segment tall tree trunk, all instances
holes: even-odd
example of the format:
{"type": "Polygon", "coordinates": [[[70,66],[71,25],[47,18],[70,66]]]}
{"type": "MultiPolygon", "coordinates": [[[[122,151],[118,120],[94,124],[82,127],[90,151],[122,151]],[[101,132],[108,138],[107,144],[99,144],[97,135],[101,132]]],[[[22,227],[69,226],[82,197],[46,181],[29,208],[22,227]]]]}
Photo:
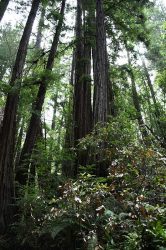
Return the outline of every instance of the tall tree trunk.
{"type": "MultiPolygon", "coordinates": [[[[76,38],[75,61],[75,72],[74,95],[74,116],[73,120],[74,124],[74,143],[75,147],[78,147],[79,138],[80,139],[84,137],[91,131],[92,125],[92,118],[91,95],[91,51],[90,34],[88,29],[89,17],[89,11],[87,11],[87,15],[85,15],[85,10],[83,13],[82,6],[82,0],[77,0],[77,7],[76,30],[76,38]],[[84,26],[83,24],[82,15],[84,12],[84,26]]],[[[77,148],[77,163],[75,164],[74,175],[76,176],[78,171],[77,169],[79,164],[84,165],[86,164],[86,158],[84,154],[77,148]]]]}
{"type": "Polygon", "coordinates": [[[91,95],[91,80],[92,82],[91,75],[91,38],[90,27],[91,17],[88,9],[87,11],[87,15],[84,15],[84,49],[83,54],[84,58],[84,62],[83,83],[83,90],[84,98],[83,109],[84,107],[83,114],[84,129],[83,133],[85,137],[92,129],[92,114],[91,95]]]}
{"type": "Polygon", "coordinates": [[[130,79],[131,77],[132,91],[133,103],[137,113],[137,118],[140,130],[142,137],[142,138],[146,144],[147,142],[148,134],[146,128],[141,112],[141,108],[139,100],[139,98],[136,87],[134,73],[133,73],[131,61],[129,51],[127,50],[128,63],[130,67],[129,71],[130,79]]]}
{"type": "MultiPolygon", "coordinates": [[[[112,115],[110,116],[115,117],[116,115],[115,99],[113,84],[112,80],[111,80],[109,76],[108,89],[108,115],[112,115]]],[[[109,69],[109,62],[107,58],[108,66],[109,69]]]]}
{"type": "Polygon", "coordinates": [[[38,29],[36,39],[35,47],[38,49],[39,49],[41,48],[42,34],[43,29],[44,25],[45,10],[45,8],[43,5],[42,8],[39,22],[38,27],[38,29]]]}
{"type": "Polygon", "coordinates": [[[10,0],[1,0],[0,5],[0,21],[1,21],[3,17],[8,5],[10,0]]]}
{"type": "Polygon", "coordinates": [[[23,137],[24,127],[25,121],[24,123],[24,118],[23,118],[20,124],[20,128],[18,136],[17,137],[16,148],[15,152],[16,150],[15,159],[15,166],[17,166],[19,161],[21,150],[21,146],[23,137]]]}
{"type": "Polygon", "coordinates": [[[153,85],[151,81],[149,73],[144,60],[142,59],[143,68],[144,70],[147,81],[146,82],[149,88],[151,97],[153,101],[154,105],[155,112],[156,122],[159,132],[160,137],[162,137],[161,141],[161,145],[165,147],[166,147],[166,138],[165,127],[164,129],[160,121],[161,114],[158,106],[156,98],[156,94],[154,90],[153,85]]]}
{"type": "Polygon", "coordinates": [[[85,11],[83,13],[82,6],[82,0],[77,0],[77,8],[76,31],[76,38],[75,61],[75,70],[74,93],[74,143],[76,147],[78,143],[78,140],[86,136],[91,130],[92,125],[91,124],[92,117],[91,98],[91,43],[90,41],[91,35],[89,31],[89,11],[87,11],[87,15],[84,14],[84,21],[82,19],[82,15],[85,11]],[[83,21],[85,22],[83,26],[83,21]]]}
{"type": "Polygon", "coordinates": [[[68,103],[68,109],[67,116],[65,120],[65,129],[66,129],[65,133],[64,144],[63,148],[65,157],[64,158],[62,165],[62,174],[67,177],[73,177],[74,175],[73,171],[74,169],[73,164],[73,160],[68,157],[68,159],[66,159],[67,157],[65,156],[70,156],[72,154],[71,149],[74,145],[73,144],[74,140],[73,131],[74,133],[73,126],[73,116],[72,112],[73,106],[73,90],[75,74],[75,50],[73,49],[72,63],[71,70],[70,83],[71,87],[70,92],[68,103]]]}
{"type": "Polygon", "coordinates": [[[103,125],[107,122],[109,113],[108,110],[109,106],[108,93],[109,80],[108,67],[108,61],[106,41],[106,36],[105,19],[103,7],[103,1],[101,0],[96,0],[96,49],[95,54],[96,52],[95,68],[94,75],[95,73],[94,86],[94,125],[98,123],[99,123],[103,125]]]}
{"type": "MultiPolygon", "coordinates": [[[[93,65],[94,75],[94,90],[93,113],[93,125],[99,124],[100,126],[104,126],[108,120],[108,115],[113,112],[111,105],[112,105],[112,97],[113,95],[111,82],[109,78],[109,68],[107,48],[106,39],[106,35],[105,18],[104,11],[103,0],[96,0],[96,20],[94,16],[96,27],[96,43],[93,49],[93,61],[94,67],[93,65]]],[[[106,142],[102,141],[100,145],[100,154],[96,155],[94,160],[97,162],[96,171],[96,176],[106,176],[107,174],[108,165],[106,161],[104,161],[103,157],[103,153],[106,147],[106,142]]]]}
{"type": "MultiPolygon", "coordinates": [[[[45,7],[43,4],[42,6],[38,27],[36,39],[36,41],[35,45],[36,49],[40,51],[41,47],[42,38],[42,34],[44,26],[45,8],[45,7]]],[[[39,141],[44,142],[44,140],[42,130],[42,125],[41,116],[40,118],[37,125],[38,129],[37,127],[36,144],[34,146],[34,151],[36,154],[39,153],[39,150],[37,142],[39,141]]],[[[37,165],[36,161],[31,161],[29,168],[29,175],[28,184],[35,184],[35,180],[36,174],[37,165]]],[[[17,165],[18,167],[19,165],[19,161],[17,165]]]]}
{"type": "MultiPolygon", "coordinates": [[[[16,178],[20,184],[25,185],[27,181],[28,173],[28,167],[29,163],[28,162],[31,157],[32,151],[33,151],[36,140],[37,133],[39,121],[40,121],[41,113],[46,93],[47,87],[47,78],[45,75],[41,81],[41,83],[38,92],[35,104],[34,105],[34,111],[32,114],[28,128],[25,141],[23,147],[21,154],[19,166],[19,168],[16,174],[16,178]]],[[[66,0],[62,0],[61,10],[60,13],[60,17],[56,30],[51,48],[48,59],[46,67],[47,72],[48,71],[52,71],[53,66],[55,57],[56,56],[59,39],[60,34],[63,23],[64,13],[66,0]]]]}
{"type": "Polygon", "coordinates": [[[53,130],[55,130],[55,123],[56,115],[57,105],[58,91],[57,92],[54,96],[53,99],[54,104],[53,107],[53,114],[51,128],[53,130]]]}
{"type": "Polygon", "coordinates": [[[148,70],[144,61],[143,59],[142,61],[143,67],[147,81],[148,86],[150,91],[151,96],[155,106],[156,110],[156,111],[159,115],[159,111],[157,105],[156,95],[152,84],[148,70]]]}
{"type": "Polygon", "coordinates": [[[83,137],[83,116],[82,118],[83,112],[83,84],[82,80],[83,72],[83,35],[82,16],[82,2],[81,0],[77,0],[77,7],[76,26],[76,40],[75,59],[75,73],[74,92],[74,139],[74,143],[76,147],[79,139],[83,137]]]}
{"type": "Polygon", "coordinates": [[[12,73],[10,85],[17,88],[19,88],[14,91],[8,94],[5,109],[1,136],[0,141],[0,230],[4,231],[9,223],[11,222],[12,218],[12,209],[10,205],[13,203],[14,194],[13,171],[14,152],[15,136],[15,128],[17,108],[18,104],[19,92],[20,83],[26,58],[27,50],[28,45],[33,25],[36,15],[39,6],[40,0],[33,0],[32,5],[30,12],[19,46],[15,62],[12,73]]]}

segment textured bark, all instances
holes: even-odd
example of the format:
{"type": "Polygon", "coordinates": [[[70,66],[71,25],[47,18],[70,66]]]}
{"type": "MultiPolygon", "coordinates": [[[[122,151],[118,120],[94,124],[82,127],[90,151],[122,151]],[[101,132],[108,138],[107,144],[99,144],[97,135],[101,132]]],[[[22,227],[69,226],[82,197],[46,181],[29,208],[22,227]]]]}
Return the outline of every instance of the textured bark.
{"type": "MultiPolygon", "coordinates": [[[[93,106],[93,126],[95,127],[96,124],[99,124],[100,126],[104,126],[108,120],[108,116],[114,114],[113,109],[114,111],[114,104],[112,83],[109,78],[109,65],[107,49],[106,38],[106,34],[105,19],[103,1],[101,0],[96,0],[96,18],[93,12],[92,21],[95,25],[95,31],[93,28],[95,35],[95,45],[92,50],[93,62],[94,87],[93,106]]],[[[108,163],[104,161],[103,153],[106,147],[106,142],[102,141],[100,144],[100,152],[91,160],[96,162],[96,170],[95,174],[98,176],[107,176],[108,163]]]]}
{"type": "Polygon", "coordinates": [[[91,47],[89,39],[90,35],[87,28],[87,24],[88,14],[85,18],[84,23],[84,28],[82,22],[82,4],[80,0],[77,0],[77,10],[76,33],[76,38],[77,44],[76,42],[75,61],[75,73],[74,96],[74,143],[76,147],[78,143],[78,140],[86,136],[91,130],[92,117],[91,100],[91,47]]]}
{"type": "Polygon", "coordinates": [[[83,56],[83,35],[82,16],[82,4],[81,0],[77,0],[77,7],[76,26],[76,40],[75,59],[75,73],[74,92],[74,139],[74,143],[76,147],[79,139],[83,137],[83,133],[82,129],[83,125],[83,119],[82,115],[83,111],[83,84],[82,80],[83,72],[83,60],[82,62],[83,56]]]}
{"type": "Polygon", "coordinates": [[[92,129],[92,114],[91,95],[91,80],[92,82],[91,75],[91,50],[92,52],[91,45],[91,35],[89,27],[90,27],[91,17],[89,11],[87,11],[87,14],[84,18],[84,49],[83,53],[84,59],[84,63],[83,87],[83,92],[84,96],[83,101],[84,99],[83,109],[84,107],[83,114],[83,118],[84,124],[83,133],[85,137],[92,129]]]}
{"type": "MultiPolygon", "coordinates": [[[[91,96],[91,48],[90,39],[91,35],[88,30],[89,16],[88,10],[86,15],[82,8],[82,0],[77,0],[77,7],[76,30],[76,37],[75,60],[75,71],[74,94],[74,114],[73,118],[74,126],[74,146],[78,147],[79,138],[80,139],[84,137],[91,131],[92,125],[92,119],[91,96]],[[82,16],[84,13],[84,18],[82,21],[82,16]],[[84,20],[84,25],[82,24],[84,20]]],[[[86,156],[77,148],[77,162],[75,165],[74,174],[76,177],[78,170],[78,164],[85,165],[86,163],[86,156]]]]}
{"type": "Polygon", "coordinates": [[[5,109],[2,129],[1,132],[2,132],[0,140],[0,230],[4,231],[9,223],[12,221],[12,210],[10,205],[13,203],[14,190],[13,183],[13,170],[14,152],[16,121],[17,106],[18,106],[19,91],[18,91],[22,75],[26,57],[28,44],[30,37],[33,25],[39,5],[40,0],[34,0],[31,9],[19,46],[15,62],[13,69],[11,78],[10,85],[18,88],[14,91],[8,94],[5,109]]]}
{"type": "Polygon", "coordinates": [[[8,5],[10,0],[1,0],[0,5],[0,21],[1,21],[3,17],[8,5]]]}
{"type": "MultiPolygon", "coordinates": [[[[16,178],[20,184],[24,185],[26,184],[28,175],[27,174],[28,170],[29,160],[31,157],[32,151],[33,151],[36,140],[38,128],[38,125],[40,122],[41,113],[44,102],[45,97],[47,88],[47,76],[44,76],[41,80],[41,81],[37,96],[34,106],[34,110],[31,117],[27,132],[26,137],[21,154],[19,166],[20,166],[16,174],[16,178]]],[[[60,17],[56,30],[51,48],[48,59],[46,67],[47,72],[48,71],[52,71],[53,66],[55,57],[56,56],[59,39],[60,34],[63,22],[64,13],[66,0],[62,0],[61,10],[60,13],[60,17]]]]}
{"type": "Polygon", "coordinates": [[[103,125],[107,122],[108,118],[109,103],[108,96],[109,77],[108,70],[108,60],[106,42],[106,35],[105,20],[103,6],[103,1],[101,0],[96,0],[96,47],[95,51],[96,55],[95,63],[94,76],[95,74],[94,85],[94,125],[98,123],[102,124],[103,125]]]}

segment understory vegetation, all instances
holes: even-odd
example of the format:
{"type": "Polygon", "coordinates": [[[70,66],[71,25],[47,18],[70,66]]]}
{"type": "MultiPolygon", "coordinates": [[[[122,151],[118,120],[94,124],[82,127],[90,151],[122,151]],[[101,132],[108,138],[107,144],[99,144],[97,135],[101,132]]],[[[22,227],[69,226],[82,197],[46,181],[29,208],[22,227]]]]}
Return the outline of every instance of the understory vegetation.
{"type": "Polygon", "coordinates": [[[1,0],[0,5],[0,250],[25,250],[34,249],[47,250],[51,249],[60,250],[166,250],[166,86],[166,8],[163,1],[155,0],[122,0],[35,0],[31,1],[1,0]]]}

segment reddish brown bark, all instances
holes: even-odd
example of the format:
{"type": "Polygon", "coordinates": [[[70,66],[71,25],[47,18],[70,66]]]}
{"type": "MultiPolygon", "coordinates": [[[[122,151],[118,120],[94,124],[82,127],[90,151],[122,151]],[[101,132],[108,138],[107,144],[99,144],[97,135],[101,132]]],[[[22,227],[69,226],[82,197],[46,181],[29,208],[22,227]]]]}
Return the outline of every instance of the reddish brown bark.
{"type": "MultiPolygon", "coordinates": [[[[88,29],[89,15],[88,10],[86,15],[82,8],[82,0],[77,0],[77,7],[76,30],[76,37],[75,60],[75,71],[74,94],[74,114],[73,118],[74,128],[74,145],[77,149],[79,140],[87,135],[91,131],[92,125],[92,118],[91,95],[91,46],[90,39],[91,35],[88,29]],[[84,12],[84,18],[82,21],[82,15],[84,12]],[[84,20],[84,25],[82,24],[84,20]]],[[[77,158],[77,162],[75,165],[74,175],[76,176],[78,171],[77,169],[79,164],[84,165],[86,164],[86,157],[82,152],[78,150],[77,158]]]]}
{"type": "MultiPolygon", "coordinates": [[[[92,117],[91,100],[91,45],[89,39],[90,34],[89,34],[85,23],[83,28],[82,21],[82,4],[80,0],[77,0],[77,10],[76,33],[76,39],[75,62],[75,72],[74,95],[74,139],[75,147],[78,143],[78,140],[86,136],[91,130],[92,117]]],[[[84,22],[86,23],[88,16],[83,18],[85,18],[84,22]]]]}
{"type": "MultiPolygon", "coordinates": [[[[45,97],[47,88],[47,76],[44,76],[41,80],[41,81],[37,96],[34,106],[34,108],[30,121],[27,132],[26,137],[21,154],[18,171],[17,170],[16,177],[17,181],[21,184],[24,185],[26,184],[28,175],[28,167],[32,152],[34,148],[37,136],[38,126],[40,122],[41,113],[44,102],[45,97]]],[[[56,56],[58,44],[63,22],[64,13],[66,0],[62,0],[61,10],[60,13],[60,17],[56,30],[51,48],[48,59],[46,67],[47,72],[52,71],[53,66],[55,57],[56,56]]]]}
{"type": "Polygon", "coordinates": [[[16,58],[12,73],[10,84],[14,89],[8,94],[5,109],[2,130],[1,129],[0,148],[0,230],[3,232],[12,219],[12,209],[10,205],[13,203],[14,194],[13,169],[14,155],[15,137],[15,133],[16,125],[15,127],[19,93],[19,88],[25,62],[27,51],[27,49],[32,29],[33,23],[35,19],[37,11],[39,6],[40,0],[34,0],[32,4],[31,10],[20,42],[16,58]]]}
{"type": "Polygon", "coordinates": [[[103,1],[101,0],[96,0],[96,44],[95,53],[96,53],[95,57],[96,57],[95,61],[94,74],[95,75],[94,84],[94,124],[100,123],[103,124],[108,120],[109,109],[108,92],[109,81],[108,66],[108,61],[106,40],[106,36],[105,19],[103,7],[103,1]]]}

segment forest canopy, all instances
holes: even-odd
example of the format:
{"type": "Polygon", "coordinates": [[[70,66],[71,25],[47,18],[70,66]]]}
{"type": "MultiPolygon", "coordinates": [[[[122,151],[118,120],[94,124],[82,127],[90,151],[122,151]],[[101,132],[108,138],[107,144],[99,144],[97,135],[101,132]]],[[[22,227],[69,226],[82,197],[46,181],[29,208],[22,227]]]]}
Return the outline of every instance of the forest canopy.
{"type": "Polygon", "coordinates": [[[23,250],[29,249],[84,250],[162,250],[166,249],[166,123],[166,5],[165,0],[18,0],[0,0],[0,249],[23,250]]]}

